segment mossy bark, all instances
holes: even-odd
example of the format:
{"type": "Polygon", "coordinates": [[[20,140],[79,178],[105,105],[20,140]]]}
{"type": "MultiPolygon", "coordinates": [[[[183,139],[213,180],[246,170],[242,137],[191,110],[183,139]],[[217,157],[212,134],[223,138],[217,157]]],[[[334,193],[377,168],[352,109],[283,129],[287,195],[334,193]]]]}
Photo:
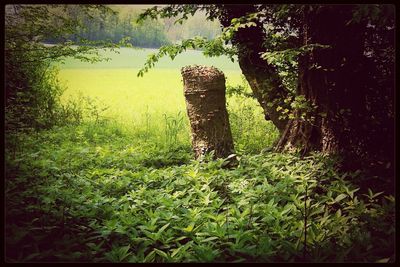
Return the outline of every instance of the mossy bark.
{"type": "Polygon", "coordinates": [[[187,113],[190,121],[192,144],[196,159],[209,152],[214,151],[214,158],[224,158],[234,153],[234,148],[226,105],[225,89],[225,76],[221,71],[213,67],[199,66],[196,65],[192,66],[187,66],[181,69],[181,73],[183,78],[184,88],[184,93],[186,101],[187,113]]]}
{"type": "Polygon", "coordinates": [[[307,114],[305,119],[300,118],[300,113],[295,114],[295,118],[288,123],[276,147],[277,151],[300,149],[306,154],[314,150],[329,154],[340,154],[347,157],[357,158],[356,154],[362,151],[363,133],[357,129],[359,122],[363,120],[365,112],[363,85],[363,71],[361,65],[363,61],[363,26],[359,24],[348,24],[353,15],[352,6],[324,6],[317,8],[304,7],[303,12],[301,36],[303,41],[303,45],[316,44],[330,44],[329,48],[317,48],[299,57],[299,81],[297,95],[303,95],[306,100],[314,105],[315,109],[307,114]]]}
{"type": "MultiPolygon", "coordinates": [[[[288,97],[288,92],[282,83],[281,79],[276,68],[260,57],[260,54],[266,51],[263,45],[266,36],[263,23],[256,21],[256,25],[251,27],[240,28],[235,32],[231,41],[238,51],[238,62],[243,74],[248,82],[255,97],[264,111],[264,116],[266,120],[271,120],[280,132],[282,134],[288,121],[277,107],[280,106],[285,106],[284,99],[288,97]]],[[[230,27],[232,19],[241,17],[258,11],[255,5],[224,5],[223,9],[223,13],[219,19],[223,27],[230,27]]]]}

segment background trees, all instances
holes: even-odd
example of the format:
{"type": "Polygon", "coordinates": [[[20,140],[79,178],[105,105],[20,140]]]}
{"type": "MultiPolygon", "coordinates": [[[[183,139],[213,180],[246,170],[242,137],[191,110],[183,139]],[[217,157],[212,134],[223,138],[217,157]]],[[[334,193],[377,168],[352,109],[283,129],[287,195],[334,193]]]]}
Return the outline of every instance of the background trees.
{"type": "Polygon", "coordinates": [[[70,6],[67,12],[68,17],[80,22],[80,26],[72,33],[57,37],[52,36],[48,36],[44,41],[48,43],[57,43],[65,39],[69,39],[79,44],[82,38],[91,41],[98,41],[107,40],[114,43],[118,43],[122,38],[129,37],[127,43],[136,47],[149,48],[159,48],[160,46],[178,42],[183,39],[190,38],[196,36],[204,36],[208,38],[213,38],[221,32],[218,21],[212,22],[209,21],[205,22],[205,14],[201,12],[189,18],[183,24],[175,23],[175,19],[165,18],[157,20],[146,20],[145,23],[135,23],[138,16],[146,6],[140,5],[106,5],[109,9],[116,12],[103,13],[99,10],[92,10],[90,16],[79,11],[80,6],[70,6]],[[202,23],[202,27],[197,26],[202,23]]]}
{"type": "Polygon", "coordinates": [[[81,60],[94,62],[99,60],[97,47],[114,49],[119,45],[104,41],[92,42],[80,37],[78,43],[86,45],[76,46],[77,43],[65,37],[74,33],[82,27],[80,17],[89,17],[93,14],[105,14],[114,13],[108,8],[103,6],[87,5],[83,6],[41,5],[6,5],[5,24],[5,80],[7,81],[5,85],[6,131],[16,131],[29,128],[40,129],[49,128],[60,123],[69,123],[71,118],[75,120],[73,107],[68,107],[60,103],[59,99],[62,93],[63,89],[58,82],[57,71],[53,63],[57,61],[61,61],[67,57],[74,57],[81,60]],[[60,41],[55,45],[47,45],[43,43],[47,38],[60,41]]]}

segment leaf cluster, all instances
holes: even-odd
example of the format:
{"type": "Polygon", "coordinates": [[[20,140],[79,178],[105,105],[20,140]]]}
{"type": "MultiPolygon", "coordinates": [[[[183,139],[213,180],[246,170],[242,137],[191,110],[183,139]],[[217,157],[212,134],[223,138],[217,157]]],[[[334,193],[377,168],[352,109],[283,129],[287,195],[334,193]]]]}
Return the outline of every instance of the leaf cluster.
{"type": "Polygon", "coordinates": [[[157,53],[151,54],[148,58],[143,68],[138,71],[137,76],[141,77],[153,67],[161,58],[165,56],[169,56],[172,61],[176,56],[182,53],[188,49],[203,49],[203,53],[207,56],[213,56],[228,55],[233,62],[234,60],[234,49],[224,46],[222,38],[217,38],[210,40],[200,36],[184,40],[179,44],[168,45],[160,47],[157,53]]]}

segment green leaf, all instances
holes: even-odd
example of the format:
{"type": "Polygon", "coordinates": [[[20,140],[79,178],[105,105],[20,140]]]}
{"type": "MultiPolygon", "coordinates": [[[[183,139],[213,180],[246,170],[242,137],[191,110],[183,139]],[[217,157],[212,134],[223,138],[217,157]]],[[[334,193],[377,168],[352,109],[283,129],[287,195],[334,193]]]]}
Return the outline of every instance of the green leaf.
{"type": "Polygon", "coordinates": [[[161,234],[170,224],[171,223],[168,223],[166,224],[158,230],[157,234],[161,234]]]}
{"type": "Polygon", "coordinates": [[[155,250],[152,251],[145,257],[143,262],[153,262],[155,258],[155,250]]]}
{"type": "Polygon", "coordinates": [[[187,249],[189,243],[186,244],[175,249],[173,251],[171,254],[171,257],[174,258],[183,248],[183,250],[187,249]]]}
{"type": "Polygon", "coordinates": [[[213,236],[214,237],[209,237],[205,239],[200,241],[202,243],[212,241],[218,239],[219,239],[219,237],[213,236]]]}
{"type": "Polygon", "coordinates": [[[320,222],[320,224],[321,226],[325,224],[330,218],[330,216],[326,214],[324,214],[324,218],[323,216],[320,222]]]}
{"type": "Polygon", "coordinates": [[[267,205],[271,207],[274,206],[274,198],[272,198],[268,203],[267,205]]]}
{"type": "Polygon", "coordinates": [[[167,253],[163,251],[156,248],[154,248],[154,251],[163,258],[165,259],[169,259],[169,257],[167,253]]]}
{"type": "Polygon", "coordinates": [[[291,207],[290,207],[286,209],[281,212],[281,215],[283,215],[287,213],[291,210],[291,207]]]}
{"type": "Polygon", "coordinates": [[[193,221],[192,223],[187,226],[187,227],[182,229],[183,231],[188,232],[192,232],[194,228],[195,224],[193,221]]]}
{"type": "Polygon", "coordinates": [[[376,193],[371,197],[374,198],[384,193],[385,192],[377,192],[379,193],[376,193]]]}
{"type": "Polygon", "coordinates": [[[120,248],[119,249],[119,259],[120,261],[124,260],[128,255],[129,257],[129,253],[128,252],[130,248],[130,245],[126,245],[128,246],[124,246],[120,248]]]}
{"type": "Polygon", "coordinates": [[[335,198],[335,202],[339,202],[348,196],[345,194],[341,194],[339,195],[335,198]]]}
{"type": "Polygon", "coordinates": [[[388,263],[390,259],[390,257],[388,258],[383,258],[376,261],[374,262],[379,263],[388,263]]]}
{"type": "Polygon", "coordinates": [[[337,216],[335,217],[339,217],[338,218],[342,216],[342,214],[341,209],[338,209],[335,215],[337,216]]]}

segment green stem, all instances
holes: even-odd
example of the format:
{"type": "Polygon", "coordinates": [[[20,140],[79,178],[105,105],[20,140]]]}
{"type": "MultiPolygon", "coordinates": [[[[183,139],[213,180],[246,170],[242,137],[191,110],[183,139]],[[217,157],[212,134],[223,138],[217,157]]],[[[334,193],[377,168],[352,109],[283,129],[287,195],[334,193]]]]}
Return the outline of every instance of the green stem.
{"type": "Polygon", "coordinates": [[[304,238],[303,255],[303,259],[304,261],[306,257],[307,243],[307,210],[306,204],[307,196],[307,192],[308,186],[306,182],[305,192],[304,207],[304,238]]]}

